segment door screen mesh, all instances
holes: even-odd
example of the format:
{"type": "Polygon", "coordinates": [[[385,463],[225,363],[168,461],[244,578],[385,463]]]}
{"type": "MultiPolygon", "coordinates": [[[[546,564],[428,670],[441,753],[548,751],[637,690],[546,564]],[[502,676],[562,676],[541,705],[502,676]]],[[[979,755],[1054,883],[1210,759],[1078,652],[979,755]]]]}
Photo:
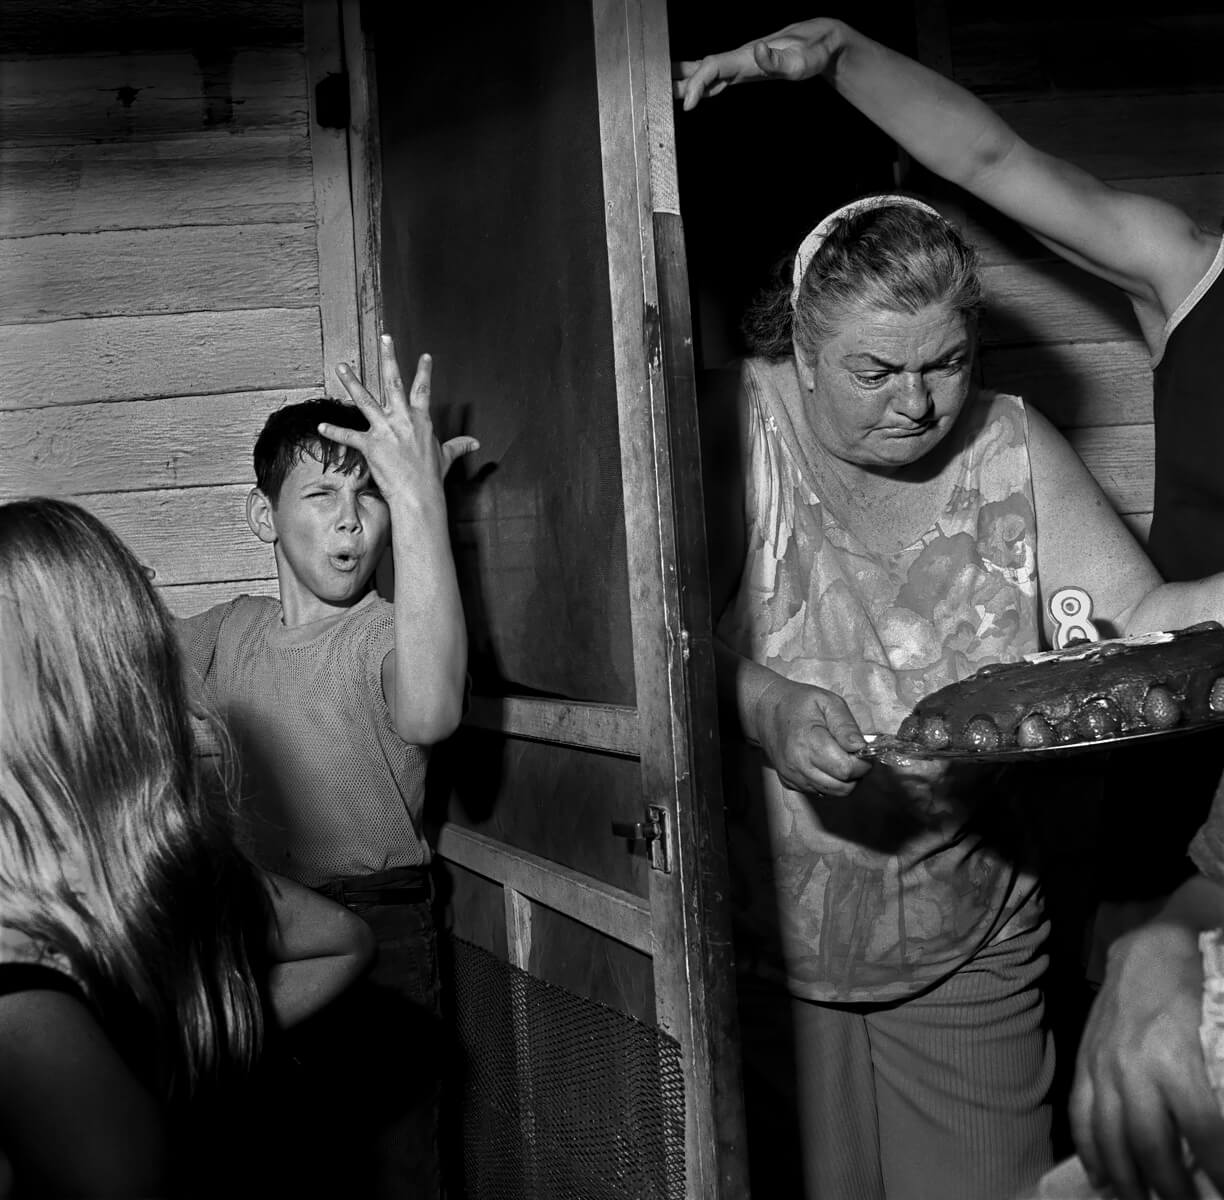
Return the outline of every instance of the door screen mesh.
{"type": "Polygon", "coordinates": [[[457,1034],[465,1063],[460,1089],[463,1195],[469,1200],[680,1200],[684,1194],[684,1094],[679,1043],[659,1030],[529,975],[470,943],[453,940],[453,992],[457,1034]]]}

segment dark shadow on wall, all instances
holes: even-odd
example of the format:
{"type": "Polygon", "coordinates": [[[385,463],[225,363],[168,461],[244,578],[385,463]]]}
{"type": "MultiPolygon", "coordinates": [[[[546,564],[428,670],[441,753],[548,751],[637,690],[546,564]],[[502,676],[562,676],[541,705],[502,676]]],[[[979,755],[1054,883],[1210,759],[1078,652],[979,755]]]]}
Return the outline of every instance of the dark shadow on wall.
{"type": "MultiPolygon", "coordinates": [[[[895,187],[894,144],[818,79],[795,84],[774,82],[731,88],[689,112],[675,111],[677,165],[691,289],[697,367],[713,368],[742,353],[739,325],[744,309],[780,260],[791,256],[806,233],[831,211],[859,195],[895,187]]],[[[669,0],[668,13],[673,61],[690,60],[744,43],[809,15],[800,7],[775,0],[749,5],[709,5],[697,0],[669,0]]],[[[858,28],[899,49],[913,50],[913,4],[892,0],[824,14],[844,17],[858,28]]]]}

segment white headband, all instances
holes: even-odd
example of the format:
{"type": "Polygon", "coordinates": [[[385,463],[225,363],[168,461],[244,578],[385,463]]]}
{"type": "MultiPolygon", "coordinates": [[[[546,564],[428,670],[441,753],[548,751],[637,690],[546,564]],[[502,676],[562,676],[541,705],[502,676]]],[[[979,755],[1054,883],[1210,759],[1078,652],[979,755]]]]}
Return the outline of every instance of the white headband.
{"type": "Polygon", "coordinates": [[[913,207],[945,220],[937,210],[924,202],[903,194],[881,194],[867,197],[850,202],[827,216],[805,237],[796,253],[793,271],[793,284],[790,297],[792,311],[796,306],[802,280],[814,255],[835,225],[842,220],[874,208],[896,205],[913,207]]]}

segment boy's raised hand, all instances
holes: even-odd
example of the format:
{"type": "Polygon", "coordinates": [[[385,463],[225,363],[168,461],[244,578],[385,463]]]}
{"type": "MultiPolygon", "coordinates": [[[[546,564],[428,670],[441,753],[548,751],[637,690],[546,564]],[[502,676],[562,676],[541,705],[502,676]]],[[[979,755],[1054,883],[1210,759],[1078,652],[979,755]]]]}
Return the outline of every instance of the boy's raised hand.
{"type": "Polygon", "coordinates": [[[380,373],[385,404],[379,402],[364,385],[350,365],[342,363],[336,371],[344,389],[369,422],[369,430],[356,431],[325,423],[319,425],[319,433],[328,439],[362,452],[372,476],[388,502],[401,493],[413,493],[426,481],[440,482],[456,459],[479,448],[477,440],[467,436],[454,437],[439,445],[434,433],[429,411],[432,361],[428,353],[420,356],[410,392],[406,393],[391,336],[385,334],[379,339],[380,373]]]}
{"type": "Polygon", "coordinates": [[[707,56],[698,61],[686,61],[673,64],[674,92],[676,98],[682,100],[684,111],[692,110],[705,96],[714,96],[733,84],[763,79],[803,80],[822,73],[831,61],[839,43],[837,22],[818,18],[792,24],[764,38],[749,42],[733,50],[707,56]]]}

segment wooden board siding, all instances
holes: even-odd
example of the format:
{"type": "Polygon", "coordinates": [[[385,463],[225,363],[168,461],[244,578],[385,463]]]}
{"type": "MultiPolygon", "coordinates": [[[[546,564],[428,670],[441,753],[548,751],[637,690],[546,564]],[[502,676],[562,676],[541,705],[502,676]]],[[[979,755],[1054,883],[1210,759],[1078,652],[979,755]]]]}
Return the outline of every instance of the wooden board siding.
{"type": "Polygon", "coordinates": [[[81,503],[114,527],[143,562],[155,569],[155,581],[160,585],[250,580],[268,576],[269,549],[252,535],[245,521],[244,506],[249,484],[157,490],[78,496],[81,503]]]}
{"type": "Polygon", "coordinates": [[[1218,86],[1220,37],[1224,32],[1224,15],[1219,5],[1205,0],[1166,0],[1162,5],[1120,6],[1107,14],[1095,0],[1070,0],[1007,9],[973,0],[947,0],[948,22],[954,34],[950,48],[958,80],[988,95],[1003,92],[1160,90],[1181,91],[1218,86]]]}
{"type": "Polygon", "coordinates": [[[0,293],[0,325],[67,318],[265,308],[271,300],[284,309],[310,307],[318,304],[318,268],[314,224],[270,224],[110,230],[89,233],[58,233],[0,241],[0,273],[7,285],[0,293]]]}
{"type": "Polygon", "coordinates": [[[307,99],[301,50],[289,48],[282,50],[240,51],[209,58],[194,54],[6,58],[0,77],[0,100],[6,117],[0,125],[0,143],[7,145],[36,145],[174,138],[218,127],[237,134],[270,127],[305,128],[307,99]]]}
{"type": "Polygon", "coordinates": [[[278,596],[275,578],[259,578],[245,581],[227,581],[223,583],[194,585],[160,585],[160,595],[173,615],[183,617],[189,617],[217,604],[224,603],[239,594],[278,596]]]}
{"type": "Polygon", "coordinates": [[[1151,384],[1149,355],[1143,342],[1136,338],[1118,342],[1047,342],[1038,347],[1030,345],[989,347],[983,349],[984,374],[992,387],[1005,392],[1032,397],[1060,428],[1087,427],[1149,423],[1151,419],[1151,384]]]}
{"type": "Polygon", "coordinates": [[[155,5],[13,1],[0,34],[0,273],[0,442],[7,454],[0,499],[35,493],[73,497],[111,523],[150,567],[171,608],[184,614],[244,591],[275,593],[273,556],[246,528],[243,499],[253,480],[250,449],[266,415],[284,404],[325,394],[334,361],[357,356],[353,246],[344,130],[326,130],[329,155],[321,155],[311,120],[313,85],[338,59],[339,3],[309,0],[313,20],[305,22],[302,0],[269,0],[252,22],[239,18],[235,0],[204,7],[181,0],[155,5]],[[77,18],[92,31],[88,42],[75,36],[77,18]]]}
{"type": "Polygon", "coordinates": [[[187,47],[216,40],[218,31],[237,34],[243,46],[292,44],[300,40],[302,20],[300,0],[174,0],[4,0],[2,34],[6,54],[126,51],[187,47]]]}
{"type": "MultiPolygon", "coordinates": [[[[5,373],[0,408],[89,403],[147,397],[320,386],[323,372],[318,309],[286,309],[275,308],[133,317],[122,316],[0,327],[0,368],[5,373]]],[[[104,409],[96,409],[97,420],[110,420],[104,409]]]]}
{"type": "Polygon", "coordinates": [[[279,222],[312,222],[315,216],[310,143],[298,127],[251,132],[237,138],[225,131],[201,131],[186,139],[49,146],[0,146],[0,177],[6,182],[0,196],[0,219],[6,234],[17,230],[24,236],[91,232],[128,227],[137,213],[143,229],[279,222]]]}
{"type": "MultiPolygon", "coordinates": [[[[981,95],[1022,137],[1118,186],[1168,200],[1186,210],[1206,228],[1220,229],[1224,219],[1224,69],[1220,55],[1224,48],[1224,17],[1171,10],[1159,19],[1115,16],[1109,22],[1046,18],[1039,15],[985,15],[979,6],[951,3],[917,8],[926,60],[981,95]],[[1152,68],[1175,47],[1198,46],[1195,70],[1154,75],[1152,68]],[[1106,62],[1094,66],[1075,52],[1092,44],[1106,62]]],[[[1062,427],[1124,519],[1143,539],[1150,524],[1153,481],[1152,386],[1150,358],[1127,300],[1119,290],[1066,263],[1020,229],[962,193],[915,170],[909,185],[932,194],[964,228],[980,252],[989,301],[982,329],[980,371],[986,385],[1025,396],[1062,427]]]]}
{"type": "Polygon", "coordinates": [[[249,463],[252,444],[267,416],[278,408],[317,395],[316,388],[161,398],[145,401],[115,401],[105,407],[106,421],[100,421],[94,404],[0,411],[0,442],[15,470],[0,475],[0,501],[29,492],[29,485],[36,481],[41,490],[63,495],[198,487],[215,484],[246,483],[251,475],[249,463]]]}
{"type": "Polygon", "coordinates": [[[1224,168],[1224,142],[1218,134],[1224,122],[1224,94],[1200,91],[1177,94],[1140,91],[1121,95],[1062,96],[992,102],[992,106],[1024,137],[1057,156],[1072,160],[1100,178],[1110,180],[1138,177],[1149,179],[1183,175],[1192,171],[1217,172],[1224,168]]]}

